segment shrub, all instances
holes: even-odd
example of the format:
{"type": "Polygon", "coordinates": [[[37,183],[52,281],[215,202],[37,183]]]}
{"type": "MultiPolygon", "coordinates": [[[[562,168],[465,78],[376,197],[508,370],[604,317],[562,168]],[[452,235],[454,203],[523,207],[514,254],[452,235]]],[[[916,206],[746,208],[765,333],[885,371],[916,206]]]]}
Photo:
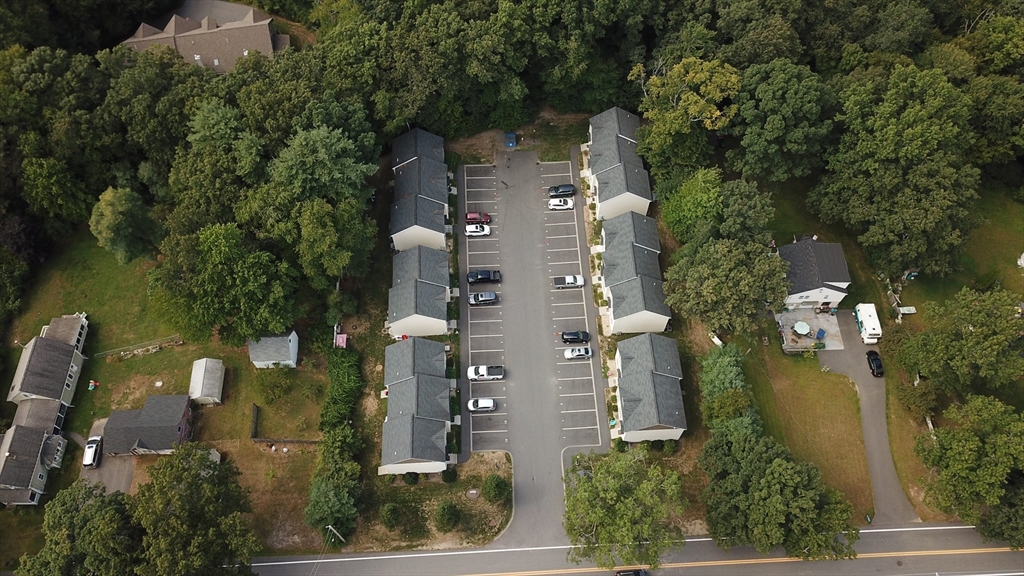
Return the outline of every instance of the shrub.
{"type": "Polygon", "coordinates": [[[663,452],[668,455],[671,455],[675,453],[678,447],[678,441],[674,440],[666,440],[663,444],[663,452]]]}
{"type": "Polygon", "coordinates": [[[651,447],[654,451],[663,452],[664,450],[664,441],[660,440],[656,440],[651,442],[651,447]]]}
{"type": "Polygon", "coordinates": [[[452,483],[456,481],[458,477],[457,472],[455,468],[447,468],[441,472],[441,478],[444,483],[452,483]]]}
{"type": "Polygon", "coordinates": [[[402,518],[402,509],[397,503],[389,502],[383,505],[380,510],[380,519],[385,528],[389,530],[394,530],[401,524],[402,518]]]}
{"type": "Polygon", "coordinates": [[[328,373],[330,380],[326,398],[322,407],[319,429],[322,431],[339,426],[349,421],[363,388],[363,382],[360,375],[359,355],[349,349],[331,349],[328,355],[328,373]]]}
{"type": "Polygon", "coordinates": [[[934,414],[938,405],[937,388],[933,382],[922,378],[917,385],[901,381],[896,387],[896,394],[902,406],[907,409],[915,420],[920,421],[934,414]]]}
{"type": "Polygon", "coordinates": [[[257,392],[266,404],[274,404],[282,398],[290,391],[292,382],[286,375],[288,368],[272,368],[270,369],[262,369],[256,370],[256,376],[255,381],[257,392]]]}
{"type": "Polygon", "coordinates": [[[627,450],[628,444],[620,438],[616,438],[613,442],[613,448],[616,452],[623,453],[627,450]]]}
{"type": "Polygon", "coordinates": [[[505,478],[497,474],[490,474],[484,480],[481,492],[482,496],[488,501],[492,503],[502,503],[508,501],[511,495],[512,489],[511,483],[505,478]]]}
{"type": "Polygon", "coordinates": [[[415,472],[408,472],[403,475],[403,480],[406,485],[416,485],[419,480],[419,473],[415,472]]]}
{"type": "Polygon", "coordinates": [[[456,527],[460,519],[460,510],[454,502],[446,501],[440,504],[436,510],[434,516],[434,524],[436,529],[441,532],[450,532],[456,527]]]}

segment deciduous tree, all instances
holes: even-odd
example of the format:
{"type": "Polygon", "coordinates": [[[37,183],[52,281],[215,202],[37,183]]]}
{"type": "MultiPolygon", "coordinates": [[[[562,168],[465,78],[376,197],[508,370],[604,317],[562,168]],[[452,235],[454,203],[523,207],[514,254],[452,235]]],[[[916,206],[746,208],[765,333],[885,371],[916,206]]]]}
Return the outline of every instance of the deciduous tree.
{"type": "Polygon", "coordinates": [[[135,258],[152,250],[158,238],[159,229],[149,216],[149,212],[139,196],[133,190],[110,187],[100,196],[99,201],[94,206],[89,223],[90,229],[97,240],[99,245],[114,254],[119,263],[126,264],[135,258]]]}
{"type": "Polygon", "coordinates": [[[660,556],[675,544],[680,534],[670,521],[685,510],[686,502],[682,495],[682,483],[678,475],[647,461],[646,449],[636,448],[624,453],[614,451],[606,455],[579,454],[565,474],[566,496],[564,526],[572,547],[568,554],[569,560],[578,563],[585,560],[596,562],[598,566],[610,568],[620,563],[648,565],[655,569],[660,563],[660,556]]]}

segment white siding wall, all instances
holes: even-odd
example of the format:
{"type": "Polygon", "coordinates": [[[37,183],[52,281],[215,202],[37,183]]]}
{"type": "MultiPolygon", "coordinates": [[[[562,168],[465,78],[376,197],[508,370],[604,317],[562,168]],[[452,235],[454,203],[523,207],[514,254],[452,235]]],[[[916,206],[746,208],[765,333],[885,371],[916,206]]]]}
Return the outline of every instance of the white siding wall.
{"type": "Polygon", "coordinates": [[[447,321],[418,315],[414,315],[390,324],[389,331],[393,338],[399,338],[404,335],[411,336],[420,336],[443,335],[447,333],[447,321]]]}
{"type": "Polygon", "coordinates": [[[612,218],[630,211],[646,215],[651,201],[634,194],[627,192],[604,202],[597,201],[596,217],[600,220],[612,218]]]}
{"type": "Polygon", "coordinates": [[[668,429],[642,430],[627,432],[622,435],[623,441],[633,443],[645,441],[664,440],[679,440],[684,430],[680,428],[670,428],[668,429]]]}
{"type": "Polygon", "coordinates": [[[409,463],[399,463],[378,467],[378,475],[397,474],[403,474],[407,472],[415,472],[424,474],[431,473],[439,473],[447,468],[447,462],[411,462],[409,463]]]}
{"type": "Polygon", "coordinates": [[[615,317],[614,310],[610,310],[612,334],[631,333],[641,333],[648,332],[659,333],[664,331],[670,318],[665,316],[648,311],[644,311],[621,318],[615,317]]]}
{"type": "Polygon", "coordinates": [[[847,295],[834,289],[823,287],[803,292],[789,295],[785,302],[785,306],[791,310],[799,308],[810,308],[819,306],[823,302],[830,302],[830,307],[837,307],[839,303],[847,295]]]}
{"type": "Polygon", "coordinates": [[[391,236],[396,250],[403,251],[414,247],[418,245],[441,250],[446,250],[446,239],[444,233],[431,230],[418,226],[414,226],[391,236]]]}

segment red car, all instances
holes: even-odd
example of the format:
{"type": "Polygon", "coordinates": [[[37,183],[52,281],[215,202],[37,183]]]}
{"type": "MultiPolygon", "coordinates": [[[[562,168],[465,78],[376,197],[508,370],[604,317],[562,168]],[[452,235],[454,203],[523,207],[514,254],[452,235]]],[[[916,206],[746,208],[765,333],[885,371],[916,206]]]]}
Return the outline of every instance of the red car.
{"type": "Polygon", "coordinates": [[[488,213],[474,212],[466,213],[465,219],[465,223],[470,224],[489,224],[491,221],[491,217],[488,213]]]}

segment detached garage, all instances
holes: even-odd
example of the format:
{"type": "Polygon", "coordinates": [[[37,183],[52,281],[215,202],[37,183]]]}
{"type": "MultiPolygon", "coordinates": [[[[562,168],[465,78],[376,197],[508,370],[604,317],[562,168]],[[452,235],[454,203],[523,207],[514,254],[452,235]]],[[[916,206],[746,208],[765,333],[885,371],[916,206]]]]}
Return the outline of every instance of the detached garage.
{"type": "Polygon", "coordinates": [[[198,404],[205,404],[220,405],[222,401],[223,384],[225,371],[222,359],[203,358],[195,361],[193,365],[189,391],[189,398],[198,404]]]}

